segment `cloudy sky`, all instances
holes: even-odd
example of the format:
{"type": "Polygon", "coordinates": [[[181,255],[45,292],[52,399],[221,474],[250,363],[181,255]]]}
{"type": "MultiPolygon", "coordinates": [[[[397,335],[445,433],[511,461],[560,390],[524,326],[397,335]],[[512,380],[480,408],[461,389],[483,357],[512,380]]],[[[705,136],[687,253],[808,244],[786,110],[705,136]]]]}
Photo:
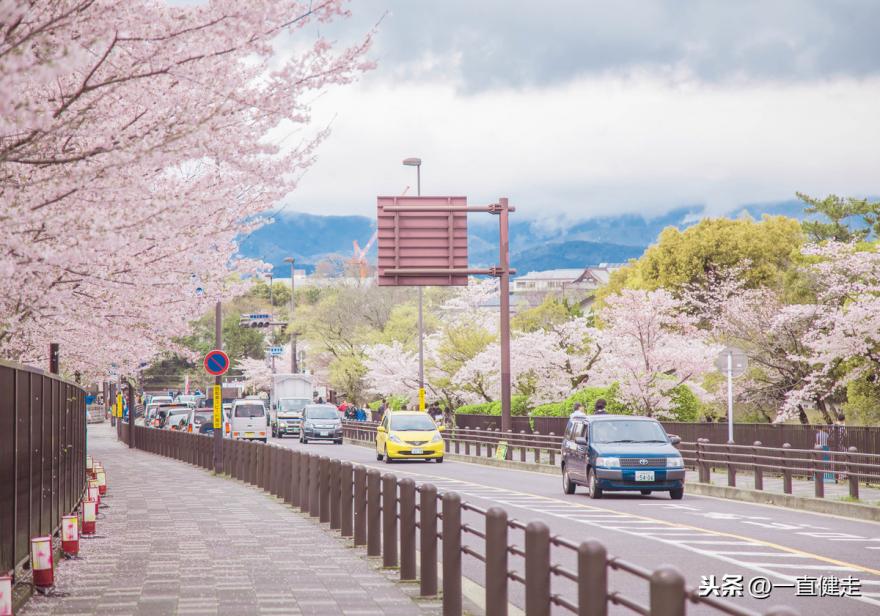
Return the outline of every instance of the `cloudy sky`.
{"type": "Polygon", "coordinates": [[[415,191],[414,169],[401,166],[404,156],[422,157],[422,194],[464,194],[475,204],[507,195],[523,217],[564,220],[627,212],[657,214],[679,206],[703,205],[712,213],[728,212],[740,205],[790,200],[796,190],[813,194],[880,195],[880,2],[835,0],[694,1],[486,0],[353,0],[353,19],[320,33],[350,43],[381,19],[372,56],[379,66],[355,85],[327,93],[314,103],[315,122],[332,125],[333,134],[288,202],[291,210],[316,213],[375,215],[375,195],[415,191]]]}

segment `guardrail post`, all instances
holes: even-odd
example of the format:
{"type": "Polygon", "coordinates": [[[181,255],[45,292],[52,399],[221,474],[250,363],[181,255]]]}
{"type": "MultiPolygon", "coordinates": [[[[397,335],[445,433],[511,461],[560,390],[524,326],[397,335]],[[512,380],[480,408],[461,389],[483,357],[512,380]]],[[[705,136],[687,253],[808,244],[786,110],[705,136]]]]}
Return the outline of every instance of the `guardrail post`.
{"type": "Polygon", "coordinates": [[[353,533],[352,516],[353,509],[352,478],[352,464],[348,461],[343,461],[340,466],[340,498],[341,502],[340,515],[340,528],[342,537],[351,537],[353,533]]]}
{"type": "Polygon", "coordinates": [[[290,480],[290,490],[291,494],[290,503],[293,507],[298,507],[300,503],[300,479],[301,477],[300,468],[302,464],[302,458],[300,450],[291,450],[290,480]]]}
{"type": "Polygon", "coordinates": [[[781,453],[781,463],[783,467],[783,490],[785,494],[792,494],[792,476],[787,459],[787,450],[791,448],[790,443],[783,443],[782,448],[784,449],[781,453]]]}
{"type": "Polygon", "coordinates": [[[281,449],[276,446],[267,444],[263,446],[268,448],[268,454],[267,459],[269,466],[269,493],[276,497],[280,495],[279,484],[279,474],[280,466],[278,458],[278,454],[281,449]]]}
{"type": "Polygon", "coordinates": [[[519,449],[520,455],[520,461],[524,463],[526,462],[526,458],[527,448],[525,442],[526,440],[525,431],[521,429],[520,434],[520,445],[519,449]]]}
{"type": "Polygon", "coordinates": [[[482,435],[481,433],[482,431],[480,427],[476,427],[477,434],[475,441],[475,457],[481,457],[481,447],[482,443],[481,443],[480,439],[482,435]]]}
{"type": "Polygon", "coordinates": [[[762,441],[754,441],[753,446],[754,487],[755,490],[763,490],[763,470],[762,466],[764,462],[758,459],[759,452],[758,448],[762,447],[762,441]]]}
{"type": "Polygon", "coordinates": [[[383,566],[387,568],[393,568],[398,566],[397,526],[397,477],[392,474],[385,474],[382,479],[382,516],[383,528],[382,532],[383,540],[383,566]]]}
{"type": "MultiPolygon", "coordinates": [[[[548,447],[549,458],[549,462],[551,466],[555,466],[555,456],[556,452],[552,445],[548,447]]],[[[556,436],[554,432],[550,432],[549,435],[551,438],[556,436]]]]}
{"type": "Polygon", "coordinates": [[[320,458],[319,473],[320,471],[319,484],[320,503],[319,510],[319,521],[322,523],[329,523],[330,519],[330,486],[331,482],[330,475],[330,462],[328,456],[321,456],[320,458]]]}
{"type": "Polygon", "coordinates": [[[470,429],[465,429],[464,439],[464,455],[469,456],[470,454],[470,446],[471,442],[469,438],[470,434],[470,429]]]}
{"type": "Polygon", "coordinates": [[[727,453],[727,483],[729,487],[736,487],[736,470],[735,463],[732,457],[733,449],[733,445],[729,443],[726,445],[727,453]]]}
{"type": "Polygon", "coordinates": [[[683,576],[676,568],[669,566],[663,566],[652,572],[650,579],[650,615],[655,616],[685,616],[685,581],[683,576]]]}
{"type": "Polygon", "coordinates": [[[371,468],[367,472],[367,556],[381,556],[380,504],[381,478],[379,471],[371,468]]]}
{"type": "Polygon", "coordinates": [[[857,453],[857,448],[853,446],[850,446],[847,451],[845,466],[849,487],[849,496],[855,500],[859,500],[859,474],[852,460],[852,454],[857,453]]]}
{"type": "Polygon", "coordinates": [[[459,494],[452,492],[447,492],[442,495],[442,561],[443,573],[442,577],[443,593],[443,616],[461,616],[462,612],[461,565],[461,500],[459,494]]]}
{"type": "Polygon", "coordinates": [[[354,519],[354,546],[361,546],[367,544],[366,501],[366,474],[367,472],[365,467],[359,464],[354,466],[354,509],[353,513],[354,519]]]}
{"type": "Polygon", "coordinates": [[[294,451],[290,449],[283,449],[279,448],[279,454],[281,462],[281,469],[279,475],[279,479],[281,495],[282,500],[287,504],[291,504],[292,500],[292,483],[291,478],[292,474],[293,456],[294,451]]]}
{"type": "Polygon", "coordinates": [[[492,507],[487,510],[485,518],[485,577],[486,583],[485,594],[486,616],[508,616],[508,518],[506,510],[496,507],[492,507]]]}
{"type": "Polygon", "coordinates": [[[409,478],[405,478],[400,481],[399,487],[400,499],[400,579],[409,581],[417,579],[416,552],[416,493],[415,482],[409,478]]]}
{"type": "Polygon", "coordinates": [[[419,535],[420,541],[420,596],[437,596],[438,588],[437,565],[437,490],[434,485],[425,483],[419,487],[419,508],[420,516],[419,523],[420,531],[419,535]]]}
{"type": "Polygon", "coordinates": [[[704,468],[705,464],[703,442],[702,438],[696,438],[695,448],[696,466],[698,473],[698,481],[701,483],[706,483],[704,468]]]}
{"type": "Polygon", "coordinates": [[[581,543],[578,548],[578,616],[607,616],[607,551],[604,545],[595,540],[588,540],[581,543]]]}
{"type": "Polygon", "coordinates": [[[814,482],[814,494],[816,498],[824,498],[824,471],[822,468],[822,456],[824,452],[821,446],[817,445],[814,448],[814,455],[815,463],[813,476],[814,482]]]}
{"type": "Polygon", "coordinates": [[[341,518],[340,512],[341,488],[340,490],[341,474],[340,470],[341,464],[341,460],[333,458],[330,462],[329,494],[330,502],[330,529],[339,529],[341,518]]]}
{"type": "Polygon", "coordinates": [[[538,521],[533,521],[528,524],[525,531],[525,571],[526,613],[530,616],[550,616],[550,552],[549,529],[545,523],[538,521]]]}
{"type": "Polygon", "coordinates": [[[534,464],[541,464],[540,434],[542,434],[538,431],[533,432],[537,438],[535,439],[534,456],[534,464]]]}
{"type": "Polygon", "coordinates": [[[320,462],[319,457],[315,454],[310,454],[309,475],[309,515],[312,517],[320,517],[320,496],[319,492],[320,484],[320,462]]]}

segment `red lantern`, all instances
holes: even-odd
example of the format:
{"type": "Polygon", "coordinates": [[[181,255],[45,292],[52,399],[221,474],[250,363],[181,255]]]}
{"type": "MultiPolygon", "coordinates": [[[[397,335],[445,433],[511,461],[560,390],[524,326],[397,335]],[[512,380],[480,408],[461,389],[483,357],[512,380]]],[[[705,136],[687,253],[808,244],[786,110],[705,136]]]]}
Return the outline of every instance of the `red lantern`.
{"type": "Polygon", "coordinates": [[[12,616],[12,576],[0,576],[0,616],[12,616]]]}
{"type": "Polygon", "coordinates": [[[87,499],[96,501],[96,506],[100,506],[100,492],[98,486],[89,486],[87,489],[87,499]]]}
{"type": "Polygon", "coordinates": [[[96,524],[98,503],[93,500],[85,500],[82,505],[83,515],[82,535],[93,535],[96,531],[96,524]]]}
{"type": "Polygon", "coordinates": [[[97,471],[96,475],[99,487],[99,491],[102,496],[106,494],[107,489],[106,480],[106,476],[103,467],[97,471]]]}
{"type": "Polygon", "coordinates": [[[77,515],[64,515],[62,519],[61,535],[62,541],[62,551],[70,555],[77,555],[79,550],[79,523],[77,515]]]}
{"type": "Polygon", "coordinates": [[[31,559],[32,577],[34,586],[40,589],[51,588],[54,584],[54,563],[52,545],[52,538],[49,536],[37,537],[31,539],[31,559]]]}

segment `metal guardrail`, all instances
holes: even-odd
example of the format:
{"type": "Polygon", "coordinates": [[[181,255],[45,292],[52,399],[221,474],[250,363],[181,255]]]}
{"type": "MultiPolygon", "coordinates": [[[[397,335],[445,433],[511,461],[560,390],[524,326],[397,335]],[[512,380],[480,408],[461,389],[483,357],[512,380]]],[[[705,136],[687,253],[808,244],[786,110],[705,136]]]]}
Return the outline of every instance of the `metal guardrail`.
{"type": "MultiPolygon", "coordinates": [[[[781,448],[765,447],[758,440],[751,446],[709,443],[705,438],[695,443],[682,442],[677,445],[685,461],[685,466],[698,471],[700,483],[710,483],[711,469],[719,469],[727,473],[727,485],[735,488],[739,472],[754,474],[754,490],[764,490],[764,476],[782,477],[783,494],[793,494],[793,478],[813,480],[815,498],[825,498],[825,481],[838,480],[848,483],[850,498],[859,499],[859,484],[872,483],[880,484],[880,455],[857,452],[855,446],[844,452],[818,448],[810,449],[795,449],[786,443],[781,448]]],[[[497,448],[504,442],[508,447],[508,460],[556,467],[560,456],[562,436],[527,433],[504,433],[499,430],[461,429],[448,429],[443,433],[447,452],[478,457],[493,457],[497,448]]],[[[356,441],[375,442],[376,422],[344,422],[345,437],[356,441]]]]}
{"type": "MultiPolygon", "coordinates": [[[[470,558],[484,565],[486,616],[507,616],[511,582],[524,586],[526,614],[538,616],[549,615],[554,606],[572,614],[604,616],[613,605],[646,616],[684,616],[689,605],[733,616],[757,616],[757,613],[721,599],[700,596],[696,589],[688,587],[680,570],[667,565],[651,571],[613,556],[596,540],[575,541],[551,534],[547,525],[539,521],[526,523],[512,518],[500,507],[481,508],[462,501],[458,492],[440,492],[430,483],[415,484],[414,480],[306,451],[226,438],[223,442],[225,467],[230,476],[263,489],[353,540],[354,546],[365,546],[369,556],[380,557],[384,567],[398,568],[400,580],[418,581],[422,597],[442,596],[444,616],[462,615],[462,558],[470,558]],[[638,583],[648,601],[626,595],[638,583]],[[610,587],[609,576],[614,571],[615,588],[610,587]]],[[[135,427],[135,443],[141,449],[211,469],[212,438],[202,435],[135,427]]],[[[790,616],[796,613],[788,608],[771,608],[764,616],[790,616]]]]}
{"type": "Polygon", "coordinates": [[[62,516],[74,510],[82,498],[86,485],[86,418],[85,391],[77,385],[35,368],[0,361],[0,574],[15,570],[28,560],[30,552],[30,538],[43,535],[54,535],[60,527],[62,516]]]}

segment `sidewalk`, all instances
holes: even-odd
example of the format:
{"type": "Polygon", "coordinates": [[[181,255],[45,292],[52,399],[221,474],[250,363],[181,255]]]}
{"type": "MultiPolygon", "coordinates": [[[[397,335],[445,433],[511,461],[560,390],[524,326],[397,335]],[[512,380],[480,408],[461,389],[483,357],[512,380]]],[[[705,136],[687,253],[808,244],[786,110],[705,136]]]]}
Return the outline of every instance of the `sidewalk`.
{"type": "MultiPolygon", "coordinates": [[[[824,498],[828,500],[841,501],[848,500],[849,486],[847,482],[836,483],[829,479],[824,482],[824,498]]],[[[815,487],[813,481],[808,481],[802,478],[792,478],[792,495],[811,498],[815,497],[815,487]]],[[[859,502],[872,505],[880,505],[880,489],[860,483],[859,490],[859,502]]],[[[763,488],[765,492],[783,494],[783,480],[781,476],[772,475],[765,472],[763,479],[763,488]]],[[[754,474],[748,472],[738,471],[736,477],[736,487],[746,489],[754,489],[754,474]]],[[[722,486],[727,486],[727,471],[717,471],[713,469],[710,476],[711,485],[722,486]]],[[[695,471],[687,471],[687,482],[697,482],[699,474],[695,471]]]]}
{"type": "Polygon", "coordinates": [[[25,616],[96,614],[171,615],[329,614],[411,616],[440,613],[439,602],[417,602],[411,597],[419,588],[400,585],[325,528],[264,493],[230,479],[216,477],[191,465],[122,446],[107,424],[89,425],[88,452],[103,463],[108,475],[108,492],[97,528],[98,539],[81,539],[81,560],[61,561],[56,570],[56,588],[62,597],[32,597],[21,612],[25,616]]]}

